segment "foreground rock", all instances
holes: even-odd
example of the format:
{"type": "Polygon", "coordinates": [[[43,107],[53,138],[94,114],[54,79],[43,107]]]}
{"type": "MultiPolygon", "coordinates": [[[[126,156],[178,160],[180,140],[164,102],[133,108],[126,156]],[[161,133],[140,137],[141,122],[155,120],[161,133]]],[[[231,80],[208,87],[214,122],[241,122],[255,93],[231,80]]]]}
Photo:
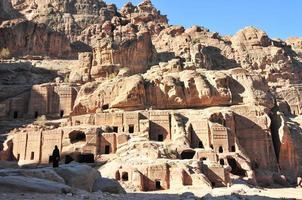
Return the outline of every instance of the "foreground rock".
{"type": "Polygon", "coordinates": [[[100,173],[96,170],[86,165],[78,165],[74,164],[72,165],[64,165],[59,168],[55,169],[54,169],[56,173],[64,179],[65,183],[66,184],[74,188],[76,188],[84,190],[91,192],[93,188],[96,181],[100,178],[101,178],[100,173]]]}
{"type": "Polygon", "coordinates": [[[68,165],[63,165],[56,169],[50,168],[26,169],[0,169],[0,190],[3,192],[25,192],[48,193],[70,193],[74,189],[78,189],[87,191],[91,192],[92,190],[97,191],[101,191],[104,187],[103,182],[105,186],[109,182],[103,179],[102,180],[100,173],[96,170],[86,165],[72,164],[68,165]]]}
{"type": "Polygon", "coordinates": [[[1,183],[0,190],[2,192],[27,192],[48,193],[66,193],[71,192],[71,187],[68,186],[64,184],[52,181],[41,179],[31,177],[15,176],[2,176],[4,177],[0,177],[0,185],[1,183]]]}

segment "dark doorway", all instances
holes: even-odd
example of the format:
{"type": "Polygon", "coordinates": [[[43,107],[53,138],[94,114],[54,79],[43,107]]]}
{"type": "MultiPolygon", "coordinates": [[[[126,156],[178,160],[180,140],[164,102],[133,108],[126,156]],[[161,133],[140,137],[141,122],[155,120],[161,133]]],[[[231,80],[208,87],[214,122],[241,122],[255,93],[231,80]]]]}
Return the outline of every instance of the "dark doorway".
{"type": "Polygon", "coordinates": [[[220,165],[224,166],[225,162],[224,163],[224,159],[220,159],[220,165]]]}
{"type": "Polygon", "coordinates": [[[63,118],[64,116],[64,110],[61,110],[60,113],[60,118],[63,118]]]}
{"type": "Polygon", "coordinates": [[[105,145],[105,154],[109,154],[110,152],[110,145],[105,145]]]}
{"type": "Polygon", "coordinates": [[[246,171],[240,167],[240,166],[234,158],[227,158],[228,163],[232,169],[231,172],[232,174],[243,177],[247,176],[246,171]]]}
{"type": "Polygon", "coordinates": [[[34,160],[34,152],[31,152],[31,155],[30,160],[34,160]]]}
{"type": "Polygon", "coordinates": [[[14,111],[13,116],[14,119],[17,119],[18,117],[18,111],[14,111]]]}
{"type": "Polygon", "coordinates": [[[128,179],[128,173],[127,172],[123,172],[122,175],[122,181],[128,181],[129,177],[128,179]]]}
{"type": "Polygon", "coordinates": [[[129,133],[134,133],[134,125],[129,125],[129,130],[128,128],[129,133]]]}
{"type": "Polygon", "coordinates": [[[76,143],[82,141],[86,141],[86,136],[84,132],[80,131],[71,131],[73,132],[69,133],[70,142],[73,144],[74,143],[76,143]]]}
{"type": "Polygon", "coordinates": [[[161,190],[162,189],[161,185],[161,181],[160,180],[156,180],[155,182],[155,186],[156,190],[161,190]]]}
{"type": "Polygon", "coordinates": [[[198,144],[199,148],[205,149],[204,148],[204,146],[202,141],[199,141],[199,146],[198,144]]]}
{"type": "Polygon", "coordinates": [[[164,138],[162,134],[158,134],[158,141],[160,142],[164,141],[164,138]]]}
{"type": "Polygon", "coordinates": [[[108,110],[109,108],[109,104],[104,104],[102,107],[103,110],[108,110]]]}
{"type": "Polygon", "coordinates": [[[233,146],[231,146],[231,152],[236,152],[236,148],[233,144],[233,146]]]}
{"type": "Polygon", "coordinates": [[[210,148],[213,149],[214,149],[213,145],[210,145],[210,148]]]}
{"type": "Polygon", "coordinates": [[[39,114],[39,112],[37,110],[34,114],[34,118],[38,118],[39,114]]]}
{"type": "Polygon", "coordinates": [[[68,164],[72,162],[73,161],[75,160],[71,157],[73,156],[67,155],[65,157],[65,164],[68,164]]]}
{"type": "Polygon", "coordinates": [[[17,161],[21,160],[20,159],[20,154],[17,154],[17,161]]]}
{"type": "Polygon", "coordinates": [[[118,133],[118,127],[116,126],[113,127],[113,132],[118,133]]]}
{"type": "Polygon", "coordinates": [[[94,154],[90,153],[86,153],[88,154],[83,154],[79,155],[78,160],[79,163],[94,163],[94,154]]]}
{"type": "Polygon", "coordinates": [[[221,145],[219,148],[219,153],[223,153],[223,147],[221,145]]]}
{"type": "Polygon", "coordinates": [[[181,159],[193,159],[194,155],[195,155],[195,151],[193,150],[186,150],[182,152],[181,155],[181,159]]]}

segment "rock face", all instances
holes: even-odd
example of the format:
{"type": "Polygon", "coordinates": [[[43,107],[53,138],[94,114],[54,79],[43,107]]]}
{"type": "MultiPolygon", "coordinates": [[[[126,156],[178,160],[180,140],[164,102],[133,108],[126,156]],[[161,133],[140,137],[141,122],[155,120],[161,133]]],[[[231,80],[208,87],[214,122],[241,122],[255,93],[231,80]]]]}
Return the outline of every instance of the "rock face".
{"type": "Polygon", "coordinates": [[[29,55],[48,56],[60,58],[67,58],[72,56],[71,48],[69,42],[63,34],[53,31],[48,28],[43,24],[38,24],[28,21],[18,21],[12,25],[7,25],[3,27],[0,27],[0,34],[2,39],[0,43],[0,50],[6,49],[11,56],[24,56],[29,55]]]}
{"type": "Polygon", "coordinates": [[[75,110],[75,114],[83,114],[93,112],[98,108],[107,105],[111,108],[121,108],[129,110],[142,109],[150,107],[161,109],[174,108],[206,106],[213,105],[231,105],[231,94],[228,83],[229,76],[223,73],[217,74],[217,78],[211,77],[207,74],[203,74],[193,71],[183,71],[185,72],[166,74],[161,76],[160,74],[154,74],[151,72],[144,77],[136,75],[126,78],[116,79],[113,81],[104,82],[104,83],[95,88],[90,84],[97,85],[93,82],[83,86],[79,93],[79,97],[76,101],[75,110]],[[86,101],[89,94],[90,102],[86,101]],[[95,103],[91,105],[91,101],[95,101],[95,103]],[[213,81],[213,85],[209,83],[213,81]],[[85,113],[78,113],[82,111],[85,113]]]}
{"type": "Polygon", "coordinates": [[[91,74],[92,62],[93,56],[92,58],[92,53],[89,52],[79,53],[79,66],[72,70],[71,74],[70,72],[69,81],[72,83],[83,83],[91,81],[91,74]]]}
{"type": "Polygon", "coordinates": [[[139,32],[137,33],[133,33],[133,38],[127,38],[116,44],[115,41],[108,40],[106,39],[102,39],[100,44],[96,45],[96,46],[93,50],[93,59],[92,63],[91,74],[92,78],[96,79],[100,77],[107,77],[111,74],[118,73],[121,68],[126,68],[133,74],[138,73],[142,73],[147,71],[147,67],[152,57],[152,48],[151,37],[149,32],[139,32]]]}
{"type": "Polygon", "coordinates": [[[0,172],[0,184],[1,182],[0,191],[3,192],[25,192],[48,193],[70,193],[72,188],[83,189],[81,190],[92,191],[92,187],[96,189],[99,187],[94,186],[96,180],[101,179],[101,177],[98,171],[86,165],[71,164],[69,165],[64,165],[57,169],[46,168],[34,169],[13,169],[15,170],[1,169],[0,172]]]}
{"type": "Polygon", "coordinates": [[[18,16],[16,11],[13,8],[11,1],[1,1],[0,4],[0,24],[3,21],[7,20],[12,19],[18,16]]]}
{"type": "Polygon", "coordinates": [[[167,17],[163,15],[147,0],[136,6],[128,3],[120,9],[100,0],[46,0],[12,0],[0,2],[0,111],[1,147],[0,159],[15,161],[20,165],[47,164],[55,144],[59,147],[62,159],[67,163],[72,161],[102,164],[99,169],[104,177],[100,177],[97,171],[85,166],[69,165],[45,173],[38,170],[28,171],[6,171],[4,175],[0,173],[0,177],[7,176],[0,180],[6,190],[11,184],[30,191],[47,191],[44,186],[49,186],[49,192],[57,192],[74,187],[90,191],[124,192],[120,185],[128,191],[150,191],[166,189],[180,189],[186,187],[201,187],[205,188],[226,186],[239,179],[252,184],[264,186],[289,185],[301,184],[302,168],[302,119],[301,82],[302,44],[300,38],[290,38],[285,41],[270,38],[265,32],[254,27],[246,27],[232,36],[222,36],[203,27],[196,26],[186,29],[181,26],[170,26],[167,17]],[[78,59],[65,65],[53,58],[75,59],[78,54],[78,59]],[[19,184],[18,179],[30,184],[28,177],[34,177],[30,185],[19,184]]]}

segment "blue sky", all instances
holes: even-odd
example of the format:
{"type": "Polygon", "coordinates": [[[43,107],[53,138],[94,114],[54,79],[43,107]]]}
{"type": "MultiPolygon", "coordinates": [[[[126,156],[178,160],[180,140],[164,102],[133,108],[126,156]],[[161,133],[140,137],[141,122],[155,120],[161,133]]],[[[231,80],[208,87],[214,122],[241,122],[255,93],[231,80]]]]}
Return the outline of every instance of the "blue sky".
{"type": "MultiPolygon", "coordinates": [[[[182,25],[186,27],[190,27],[195,24],[208,28],[214,32],[218,32],[223,35],[233,34],[242,28],[252,25],[265,31],[273,38],[280,38],[284,39],[293,36],[302,37],[302,0],[152,0],[153,4],[164,14],[168,16],[169,23],[173,25],[182,25]]],[[[119,8],[129,1],[136,5],[143,0],[104,0],[108,3],[115,3],[119,8]]]]}

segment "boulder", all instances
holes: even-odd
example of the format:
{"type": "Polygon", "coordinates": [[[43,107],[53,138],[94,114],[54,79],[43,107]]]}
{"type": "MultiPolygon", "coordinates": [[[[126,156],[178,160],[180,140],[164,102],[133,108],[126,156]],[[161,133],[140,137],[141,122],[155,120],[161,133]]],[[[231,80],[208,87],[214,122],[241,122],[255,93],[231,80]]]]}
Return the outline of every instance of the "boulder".
{"type": "Polygon", "coordinates": [[[93,186],[93,187],[92,191],[95,192],[100,191],[110,193],[118,194],[125,193],[125,191],[121,186],[118,181],[117,181],[113,179],[103,178],[98,178],[95,182],[93,186]]]}
{"type": "Polygon", "coordinates": [[[93,186],[96,180],[101,177],[100,173],[95,169],[94,169],[89,166],[85,165],[74,164],[71,164],[67,165],[62,165],[58,168],[54,169],[56,173],[60,175],[65,181],[65,183],[71,187],[80,189],[85,190],[90,192],[93,190],[93,186]]]}

